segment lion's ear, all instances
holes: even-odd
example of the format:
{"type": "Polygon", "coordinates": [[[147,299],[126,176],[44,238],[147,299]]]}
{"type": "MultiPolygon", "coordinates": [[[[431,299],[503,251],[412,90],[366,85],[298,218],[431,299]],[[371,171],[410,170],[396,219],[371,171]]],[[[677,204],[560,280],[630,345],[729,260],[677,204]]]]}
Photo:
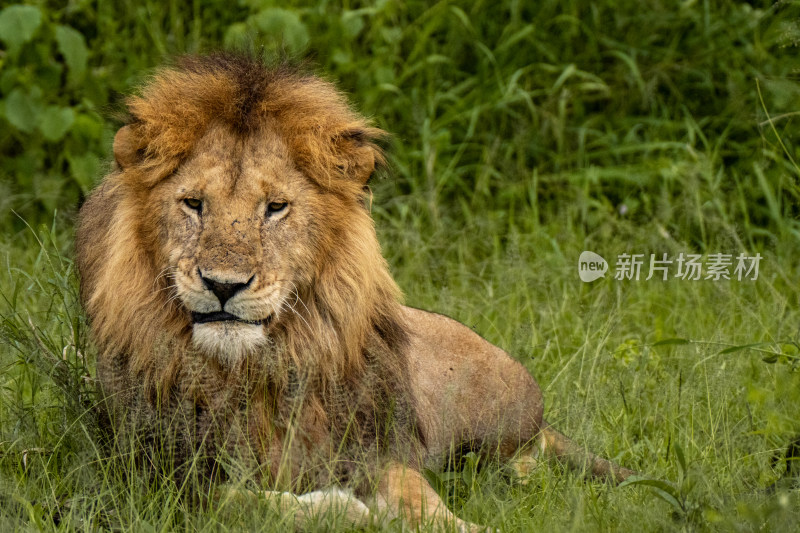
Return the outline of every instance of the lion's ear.
{"type": "Polygon", "coordinates": [[[383,151],[371,141],[386,135],[383,131],[376,128],[358,128],[348,130],[341,135],[341,140],[343,151],[348,159],[347,170],[347,175],[365,185],[373,174],[377,166],[384,164],[383,151]]]}
{"type": "Polygon", "coordinates": [[[127,125],[119,129],[114,138],[113,149],[115,159],[120,168],[123,170],[132,166],[141,161],[142,157],[141,146],[133,130],[133,126],[127,125]]]}

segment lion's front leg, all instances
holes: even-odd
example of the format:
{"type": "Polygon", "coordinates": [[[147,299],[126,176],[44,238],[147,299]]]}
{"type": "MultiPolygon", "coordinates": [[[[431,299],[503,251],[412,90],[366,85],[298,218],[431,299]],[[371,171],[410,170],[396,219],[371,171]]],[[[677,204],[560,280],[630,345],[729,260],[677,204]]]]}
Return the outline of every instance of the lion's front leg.
{"type": "Polygon", "coordinates": [[[430,486],[421,473],[398,463],[393,463],[384,472],[378,486],[378,505],[392,517],[398,516],[405,520],[412,528],[427,524],[434,525],[444,529],[454,525],[458,531],[473,533],[487,531],[486,527],[464,521],[455,516],[446,506],[434,489],[430,486]]]}
{"type": "Polygon", "coordinates": [[[357,498],[352,492],[336,488],[327,488],[298,496],[292,493],[272,491],[266,491],[262,493],[269,502],[275,502],[283,513],[292,513],[295,517],[295,528],[302,530],[307,530],[314,520],[321,516],[327,516],[335,520],[337,524],[350,528],[365,528],[370,524],[371,518],[370,513],[366,505],[357,498]]]}

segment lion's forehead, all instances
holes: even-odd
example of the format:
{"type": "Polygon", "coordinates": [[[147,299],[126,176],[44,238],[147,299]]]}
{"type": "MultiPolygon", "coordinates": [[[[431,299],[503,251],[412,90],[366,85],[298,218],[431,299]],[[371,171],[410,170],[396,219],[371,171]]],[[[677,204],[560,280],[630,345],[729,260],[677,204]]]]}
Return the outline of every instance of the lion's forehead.
{"type": "Polygon", "coordinates": [[[271,195],[287,194],[289,189],[298,185],[301,177],[290,156],[284,140],[274,131],[267,129],[241,136],[220,127],[209,130],[198,142],[191,156],[182,166],[179,172],[178,189],[179,194],[203,194],[241,202],[248,200],[254,201],[265,200],[271,195]]]}

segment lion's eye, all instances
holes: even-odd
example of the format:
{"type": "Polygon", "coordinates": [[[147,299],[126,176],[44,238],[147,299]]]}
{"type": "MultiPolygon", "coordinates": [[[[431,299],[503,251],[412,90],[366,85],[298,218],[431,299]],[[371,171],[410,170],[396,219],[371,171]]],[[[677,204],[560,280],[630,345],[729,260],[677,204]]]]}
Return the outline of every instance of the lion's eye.
{"type": "Polygon", "coordinates": [[[184,198],[184,204],[191,209],[199,212],[202,210],[202,206],[203,202],[201,200],[194,198],[184,198]]]}
{"type": "Polygon", "coordinates": [[[280,213],[285,210],[288,204],[287,202],[270,202],[267,206],[267,215],[269,216],[274,215],[280,213]]]}

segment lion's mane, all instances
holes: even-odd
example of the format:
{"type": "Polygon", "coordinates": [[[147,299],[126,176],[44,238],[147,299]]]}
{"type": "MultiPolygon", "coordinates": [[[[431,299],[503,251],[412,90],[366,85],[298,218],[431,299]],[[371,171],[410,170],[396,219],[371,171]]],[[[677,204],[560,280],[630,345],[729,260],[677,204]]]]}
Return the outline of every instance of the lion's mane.
{"type": "Polygon", "coordinates": [[[159,398],[213,408],[214,395],[232,385],[269,392],[267,400],[261,395],[263,425],[280,426],[281,402],[302,381],[315,426],[335,426],[352,418],[353,405],[360,405],[364,436],[374,431],[374,407],[411,412],[403,404],[406,369],[402,353],[408,337],[400,316],[399,292],[382,257],[370,214],[363,208],[343,212],[332,222],[315,267],[316,279],[301,289],[303,320],[290,313],[270,327],[273,344],[263,358],[250,358],[237,368],[223,368],[190,347],[191,317],[171,295],[170,279],[164,270],[167,259],[157,245],[166,229],[154,214],[160,198],[152,194],[154,186],[171,175],[191,153],[198,140],[212,124],[221,124],[244,136],[267,126],[277,130],[286,142],[296,166],[319,187],[333,195],[362,200],[365,181],[382,154],[373,142],[383,134],[351,109],[342,94],[328,82],[286,66],[268,67],[256,59],[219,54],[206,57],[189,57],[158,71],[127,104],[129,115],[127,149],[115,146],[118,163],[83,206],[76,234],[77,263],[81,280],[81,296],[98,350],[98,375],[107,395],[115,396],[114,404],[141,409],[142,402],[155,405],[159,398]]]}

